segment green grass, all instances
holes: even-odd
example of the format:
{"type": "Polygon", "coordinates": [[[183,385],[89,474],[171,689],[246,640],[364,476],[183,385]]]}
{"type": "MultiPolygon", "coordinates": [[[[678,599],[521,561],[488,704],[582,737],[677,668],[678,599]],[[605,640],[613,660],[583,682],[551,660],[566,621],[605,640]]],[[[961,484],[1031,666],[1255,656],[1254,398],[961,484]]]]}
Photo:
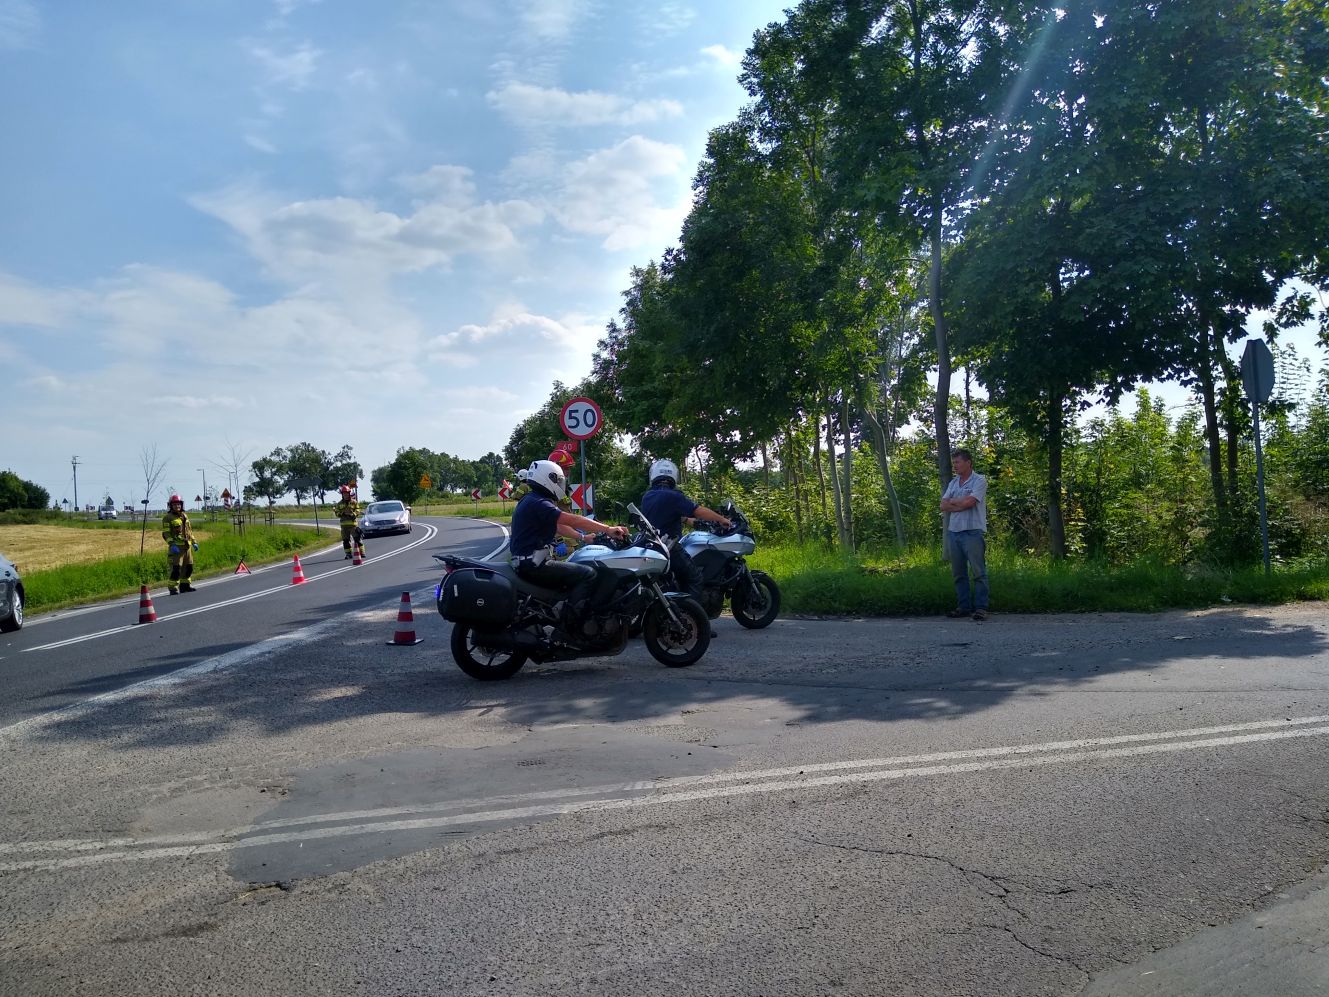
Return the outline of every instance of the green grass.
{"type": "MultiPolygon", "coordinates": [[[[992,610],[1003,613],[1148,612],[1170,609],[1194,609],[1230,604],[1276,604],[1329,598],[1329,562],[1275,566],[1267,579],[1261,566],[1237,570],[1206,570],[1147,562],[1114,567],[1099,563],[1061,563],[990,549],[988,563],[992,610]]],[[[753,567],[768,571],[782,588],[784,613],[815,615],[883,616],[940,614],[955,606],[955,596],[948,564],[943,563],[937,550],[914,549],[902,554],[845,556],[824,549],[792,546],[764,546],[749,560],[753,567]]]]}
{"type": "MultiPolygon", "coordinates": [[[[23,574],[27,612],[36,613],[137,592],[142,584],[163,585],[170,575],[159,527],[155,532],[150,522],[145,554],[71,565],[23,574]]],[[[306,528],[249,525],[243,537],[230,531],[227,524],[219,520],[216,524],[194,521],[201,548],[194,555],[194,579],[212,575],[232,573],[241,559],[251,567],[283,560],[298,552],[325,547],[340,540],[336,530],[324,530],[321,536],[306,528]]]]}

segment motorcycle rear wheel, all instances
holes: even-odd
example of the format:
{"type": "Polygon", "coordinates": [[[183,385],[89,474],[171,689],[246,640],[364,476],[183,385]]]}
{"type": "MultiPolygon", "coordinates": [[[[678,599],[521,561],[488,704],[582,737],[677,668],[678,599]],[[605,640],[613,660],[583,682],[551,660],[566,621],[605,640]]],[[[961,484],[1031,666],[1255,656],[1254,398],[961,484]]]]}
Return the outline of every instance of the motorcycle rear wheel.
{"type": "Polygon", "coordinates": [[[688,598],[671,602],[680,624],[673,623],[666,608],[660,604],[653,605],[646,611],[643,623],[643,638],[648,651],[656,660],[669,667],[685,667],[693,664],[705,654],[710,642],[710,623],[705,611],[694,599],[688,598]]]}
{"type": "Polygon", "coordinates": [[[781,601],[781,593],[775,581],[766,572],[752,571],[751,576],[752,586],[746,591],[740,588],[736,590],[731,601],[731,610],[735,620],[742,626],[749,629],[760,629],[769,626],[777,617],[781,601]]]}
{"type": "Polygon", "coordinates": [[[509,679],[521,669],[528,659],[526,654],[520,652],[488,647],[484,643],[484,635],[467,624],[457,623],[453,626],[450,645],[454,661],[465,674],[480,681],[496,681],[509,679]]]}

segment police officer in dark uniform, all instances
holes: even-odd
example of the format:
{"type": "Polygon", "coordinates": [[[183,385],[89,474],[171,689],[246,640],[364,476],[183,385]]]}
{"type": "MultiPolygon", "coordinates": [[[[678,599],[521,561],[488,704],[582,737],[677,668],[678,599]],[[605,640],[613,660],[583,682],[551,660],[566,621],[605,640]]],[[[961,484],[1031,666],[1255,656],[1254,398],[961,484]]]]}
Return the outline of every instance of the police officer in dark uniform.
{"type": "Polygon", "coordinates": [[[595,584],[597,574],[589,565],[554,560],[551,549],[561,528],[589,533],[604,532],[625,540],[629,534],[625,527],[609,527],[588,518],[560,509],[557,503],[567,496],[567,479],[562,469],[551,460],[536,460],[530,466],[524,479],[530,490],[518,503],[513,513],[510,542],[511,561],[519,577],[535,585],[560,590],[570,590],[565,601],[564,626],[581,612],[595,584]]]}
{"type": "Polygon", "coordinates": [[[720,525],[727,529],[733,525],[729,519],[694,501],[677,489],[679,470],[675,463],[666,459],[658,459],[652,464],[649,473],[650,487],[642,496],[641,510],[646,519],[661,533],[670,539],[670,567],[679,587],[700,601],[701,593],[701,579],[686,551],[677,542],[682,536],[682,519],[699,519],[720,525]]]}

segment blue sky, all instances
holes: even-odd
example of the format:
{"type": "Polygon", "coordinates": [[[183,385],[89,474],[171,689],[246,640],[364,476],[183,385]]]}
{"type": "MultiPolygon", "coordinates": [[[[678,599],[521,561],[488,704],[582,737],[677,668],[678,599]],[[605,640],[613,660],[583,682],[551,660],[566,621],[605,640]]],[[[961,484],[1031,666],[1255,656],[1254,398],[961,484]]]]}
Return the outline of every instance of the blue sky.
{"type": "MultiPolygon", "coordinates": [[[[385,464],[405,444],[474,457],[503,448],[517,422],[547,400],[553,380],[579,381],[627,283],[629,268],[657,258],[677,237],[708,130],[733,118],[745,99],[735,77],[754,30],[783,16],[784,0],[0,0],[0,127],[8,138],[0,163],[0,366],[5,429],[0,464],[72,501],[71,457],[79,456],[79,498],[137,502],[143,496],[141,453],[154,445],[167,466],[155,505],[173,488],[194,496],[239,455],[245,464],[279,445],[307,441],[332,451],[349,442],[366,470],[385,464]]],[[[1325,356],[1308,333],[1289,338],[1317,368],[1325,356]]],[[[1185,405],[1182,388],[1162,386],[1169,405],[1185,405]]]]}
{"type": "Polygon", "coordinates": [[[163,486],[194,494],[238,453],[253,459],[278,446],[306,440],[331,451],[348,442],[367,470],[388,462],[400,445],[419,445],[472,458],[503,447],[517,421],[546,401],[553,380],[579,381],[634,266],[658,257],[677,236],[708,130],[732,118],[743,102],[737,65],[756,28],[783,17],[781,0],[379,0],[0,0],[0,123],[9,139],[0,162],[0,347],[7,429],[0,465],[46,487],[55,499],[73,498],[71,457],[79,456],[79,501],[142,498],[141,453],[154,444],[167,465],[163,486]]]}

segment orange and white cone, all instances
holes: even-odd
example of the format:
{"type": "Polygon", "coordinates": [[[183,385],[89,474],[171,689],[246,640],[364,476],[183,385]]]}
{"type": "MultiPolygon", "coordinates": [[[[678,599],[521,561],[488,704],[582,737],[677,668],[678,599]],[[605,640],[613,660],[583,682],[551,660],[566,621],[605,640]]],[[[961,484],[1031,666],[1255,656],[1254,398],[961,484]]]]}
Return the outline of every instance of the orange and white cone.
{"type": "Polygon", "coordinates": [[[140,600],[140,610],[138,624],[155,623],[157,619],[154,606],[150,595],[148,585],[141,585],[140,600]]]}
{"type": "Polygon", "coordinates": [[[291,585],[306,583],[306,579],[304,574],[302,568],[298,554],[293,556],[293,575],[291,585]]]}
{"type": "Polygon", "coordinates": [[[391,641],[385,642],[390,646],[412,646],[423,641],[417,637],[414,628],[414,623],[409,590],[402,593],[398,617],[397,628],[391,641]]]}
{"type": "Polygon", "coordinates": [[[352,566],[358,566],[363,564],[363,548],[357,544],[353,546],[353,553],[352,566]]]}

